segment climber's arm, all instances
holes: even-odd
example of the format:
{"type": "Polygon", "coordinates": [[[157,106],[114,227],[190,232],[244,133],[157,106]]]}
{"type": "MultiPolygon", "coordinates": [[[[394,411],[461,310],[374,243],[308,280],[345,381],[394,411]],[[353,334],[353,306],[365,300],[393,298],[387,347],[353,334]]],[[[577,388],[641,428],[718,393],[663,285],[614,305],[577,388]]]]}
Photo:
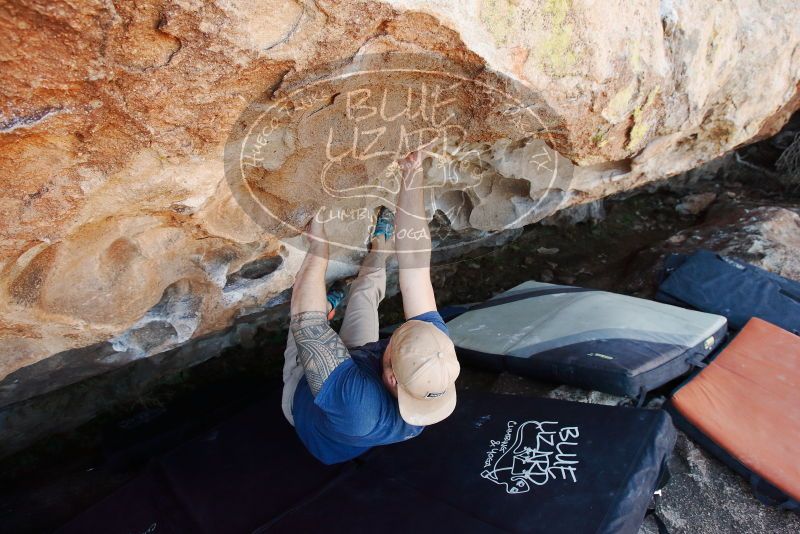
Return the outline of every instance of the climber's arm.
{"type": "Polygon", "coordinates": [[[309,244],[309,248],[302,264],[295,278],[291,302],[291,316],[305,312],[318,312],[327,313],[327,304],[325,280],[325,276],[328,264],[329,247],[323,225],[315,217],[309,224],[306,231],[309,244]]]}
{"type": "Polygon", "coordinates": [[[395,223],[396,230],[395,245],[399,267],[399,283],[402,296],[405,318],[409,319],[423,313],[437,310],[430,274],[431,239],[424,207],[424,193],[421,161],[422,155],[416,151],[400,161],[400,165],[402,177],[395,223]]]}
{"type": "Polygon", "coordinates": [[[313,395],[316,396],[325,381],[338,365],[349,358],[349,353],[340,338],[329,326],[327,320],[327,305],[325,275],[328,263],[329,247],[323,226],[315,218],[308,226],[309,249],[301,267],[296,276],[291,301],[291,319],[290,328],[298,349],[298,358],[304,369],[305,377],[313,395]]]}

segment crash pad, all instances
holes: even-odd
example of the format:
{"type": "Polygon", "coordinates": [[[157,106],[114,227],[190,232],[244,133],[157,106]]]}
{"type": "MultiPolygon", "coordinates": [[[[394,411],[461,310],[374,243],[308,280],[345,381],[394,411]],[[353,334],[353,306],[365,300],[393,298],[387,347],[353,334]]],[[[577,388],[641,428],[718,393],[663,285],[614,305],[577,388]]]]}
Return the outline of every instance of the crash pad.
{"type": "Polygon", "coordinates": [[[152,525],[158,525],[157,533],[169,525],[176,525],[172,532],[234,533],[248,532],[306,499],[334,480],[349,465],[325,466],[308,453],[283,415],[280,403],[280,388],[275,387],[273,392],[217,426],[184,443],[172,451],[153,460],[146,472],[78,517],[59,531],[64,533],[129,532],[148,532],[152,525]]]}
{"type": "Polygon", "coordinates": [[[725,318],[638,298],[597,290],[529,281],[504,292],[449,321],[446,326],[462,360],[498,370],[504,370],[552,381],[620,395],[638,396],[686,373],[711,353],[722,341],[727,330],[725,318]]]}
{"type": "Polygon", "coordinates": [[[677,254],[669,256],[665,262],[665,274],[656,296],[658,300],[724,316],[728,319],[731,328],[739,330],[753,317],[760,318],[796,334],[800,333],[800,283],[759,268],[735,258],[725,256],[706,250],[700,250],[689,256],[677,254]]]}
{"type": "Polygon", "coordinates": [[[376,448],[354,461],[326,467],[307,453],[281,414],[278,398],[259,403],[154,461],[148,471],[66,525],[60,532],[206,532],[220,533],[261,532],[458,532],[637,533],[675,440],[675,430],[664,411],[593,405],[566,401],[463,392],[455,412],[443,422],[425,429],[420,436],[402,443],[376,448]]]}
{"type": "Polygon", "coordinates": [[[800,375],[800,337],[755,317],[709,365],[675,392],[667,407],[679,427],[756,485],[759,495],[788,507],[800,500],[800,375]]]}

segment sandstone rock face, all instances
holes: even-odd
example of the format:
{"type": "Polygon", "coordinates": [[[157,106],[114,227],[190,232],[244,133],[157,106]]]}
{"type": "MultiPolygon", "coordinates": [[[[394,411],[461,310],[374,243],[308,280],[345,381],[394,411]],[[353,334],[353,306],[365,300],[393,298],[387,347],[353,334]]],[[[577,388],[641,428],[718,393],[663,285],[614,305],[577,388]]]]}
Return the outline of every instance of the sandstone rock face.
{"type": "MultiPolygon", "coordinates": [[[[406,151],[433,141],[426,169],[430,214],[445,213],[451,241],[529,224],[562,209],[689,169],[734,147],[776,131],[800,103],[800,6],[796,2],[643,0],[600,2],[590,0],[374,1],[237,0],[121,3],[26,0],[0,6],[0,55],[4,71],[0,115],[0,377],[5,403],[17,401],[15,371],[68,350],[104,343],[102,365],[114,365],[153,354],[223,328],[240,317],[283,299],[302,257],[303,240],[296,235],[321,206],[335,206],[359,224],[331,217],[330,230],[340,244],[331,278],[350,273],[363,248],[372,208],[392,203],[397,177],[392,161],[406,151]],[[252,129],[269,109],[278,110],[268,132],[252,129]],[[238,173],[246,147],[256,144],[247,173],[238,173]],[[397,121],[387,119],[394,109],[413,101],[397,121]],[[376,103],[387,95],[388,111],[376,103]]],[[[51,371],[52,387],[64,384],[57,367],[51,371]]]]}
{"type": "Polygon", "coordinates": [[[636,256],[631,265],[632,276],[626,284],[626,292],[651,296],[655,294],[660,273],[666,256],[673,253],[691,254],[700,249],[708,249],[726,256],[734,257],[793,280],[800,280],[800,257],[797,252],[800,248],[800,216],[795,209],[771,206],[754,206],[742,205],[735,201],[729,201],[712,206],[703,224],[679,232],[663,242],[643,250],[636,256]]]}

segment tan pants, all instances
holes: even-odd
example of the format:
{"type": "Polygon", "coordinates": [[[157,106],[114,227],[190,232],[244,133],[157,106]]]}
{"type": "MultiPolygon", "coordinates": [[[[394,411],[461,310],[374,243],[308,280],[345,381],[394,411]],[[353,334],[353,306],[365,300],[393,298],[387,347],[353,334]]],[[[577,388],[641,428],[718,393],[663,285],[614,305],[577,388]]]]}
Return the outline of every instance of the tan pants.
{"type": "MultiPolygon", "coordinates": [[[[386,268],[376,268],[367,272],[361,271],[355,281],[351,285],[344,320],[338,336],[347,348],[354,348],[379,340],[379,327],[378,306],[385,296],[386,282],[386,268]]],[[[283,370],[283,376],[284,386],[282,400],[282,406],[284,414],[288,421],[294,426],[292,410],[293,397],[298,384],[303,375],[303,369],[297,359],[298,351],[290,328],[285,353],[285,362],[283,370]]]]}

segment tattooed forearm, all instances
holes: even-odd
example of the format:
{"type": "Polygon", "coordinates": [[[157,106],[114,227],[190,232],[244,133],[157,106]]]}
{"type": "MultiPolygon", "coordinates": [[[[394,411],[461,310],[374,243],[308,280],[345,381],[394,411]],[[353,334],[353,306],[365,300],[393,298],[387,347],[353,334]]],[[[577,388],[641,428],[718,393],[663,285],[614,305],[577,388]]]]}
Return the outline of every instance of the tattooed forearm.
{"type": "Polygon", "coordinates": [[[313,395],[316,396],[321,389],[324,382],[337,366],[350,357],[345,346],[337,334],[328,325],[325,312],[302,312],[292,316],[290,327],[298,349],[298,358],[304,369],[306,379],[313,395]]]}

